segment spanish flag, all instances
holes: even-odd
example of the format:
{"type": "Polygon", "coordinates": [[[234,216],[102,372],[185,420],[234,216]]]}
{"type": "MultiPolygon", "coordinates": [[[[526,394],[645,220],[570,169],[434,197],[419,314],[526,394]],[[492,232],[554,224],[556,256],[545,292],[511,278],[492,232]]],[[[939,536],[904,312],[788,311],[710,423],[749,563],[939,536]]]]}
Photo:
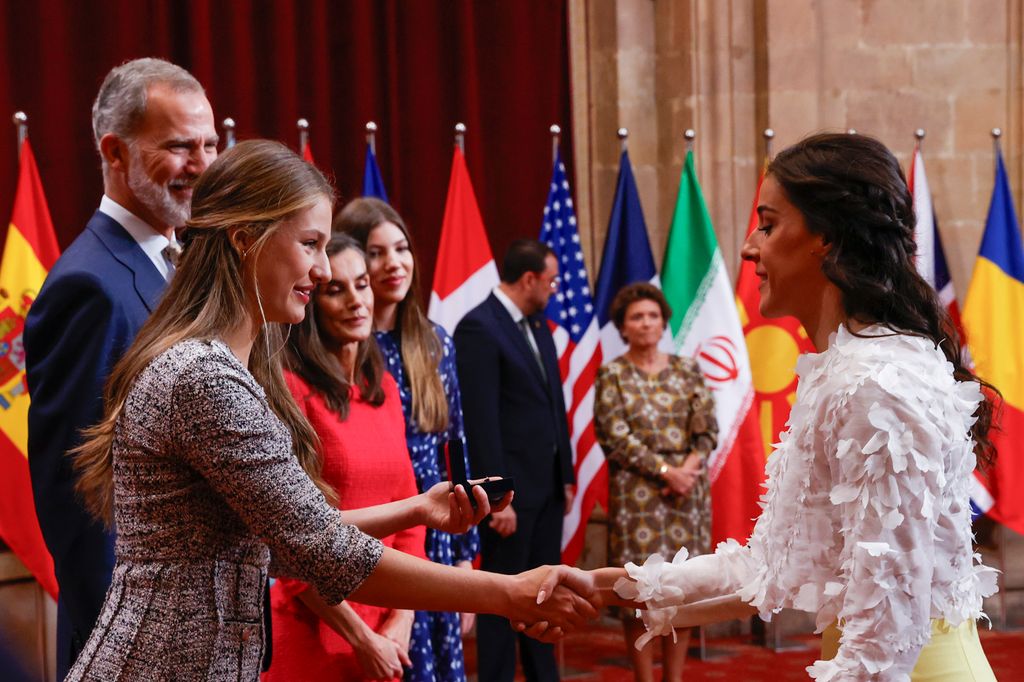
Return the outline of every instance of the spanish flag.
{"type": "Polygon", "coordinates": [[[22,339],[25,317],[48,272],[59,256],[59,249],[31,147],[27,139],[22,144],[19,176],[11,220],[0,265],[0,535],[46,590],[56,598],[57,589],[52,560],[45,546],[35,513],[27,459],[27,419],[29,400],[25,378],[25,366],[22,339]]]}
{"type": "Polygon", "coordinates": [[[997,155],[995,184],[982,241],[965,302],[963,320],[967,340],[977,374],[1001,391],[1004,402],[999,418],[999,429],[994,431],[993,442],[998,451],[995,466],[979,478],[984,487],[979,495],[972,489],[972,499],[980,510],[1019,533],[1024,533],[1024,354],[1020,351],[1024,336],[1024,250],[1003,159],[1000,151],[997,155]]]}

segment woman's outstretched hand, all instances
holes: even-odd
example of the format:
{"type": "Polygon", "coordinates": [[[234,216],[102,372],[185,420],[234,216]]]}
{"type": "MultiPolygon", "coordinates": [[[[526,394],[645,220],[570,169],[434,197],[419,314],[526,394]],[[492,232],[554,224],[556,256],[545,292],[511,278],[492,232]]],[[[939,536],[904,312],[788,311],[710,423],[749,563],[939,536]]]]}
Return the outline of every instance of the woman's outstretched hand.
{"type": "Polygon", "coordinates": [[[474,509],[467,491],[464,486],[458,485],[453,488],[449,482],[441,481],[420,496],[422,524],[440,531],[451,533],[463,533],[480,522],[490,513],[504,509],[511,502],[514,493],[510,492],[497,504],[491,505],[484,490],[478,486],[471,487],[477,505],[474,509]]]}
{"type": "Polygon", "coordinates": [[[629,608],[644,608],[643,604],[622,598],[615,592],[614,587],[619,580],[631,580],[623,568],[608,567],[588,571],[568,566],[554,566],[547,574],[539,587],[537,595],[538,602],[542,603],[559,586],[564,586],[585,597],[598,608],[605,606],[619,606],[629,608]]]}
{"type": "Polygon", "coordinates": [[[562,566],[542,566],[515,576],[510,609],[507,615],[517,630],[542,641],[553,642],[599,615],[600,604],[592,602],[593,591],[588,588],[584,581],[568,580],[574,587],[562,580],[548,581],[550,574],[563,570],[577,570],[562,566]],[[540,599],[537,595],[544,590],[544,598],[540,599]],[[552,583],[545,589],[541,586],[548,582],[552,583]]]}

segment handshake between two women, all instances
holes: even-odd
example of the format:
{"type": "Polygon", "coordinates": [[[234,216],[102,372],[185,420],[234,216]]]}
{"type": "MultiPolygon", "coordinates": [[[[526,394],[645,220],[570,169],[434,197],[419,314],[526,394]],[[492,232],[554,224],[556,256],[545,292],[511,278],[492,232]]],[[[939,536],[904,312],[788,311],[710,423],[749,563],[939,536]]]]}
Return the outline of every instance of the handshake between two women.
{"type": "MultiPolygon", "coordinates": [[[[507,575],[478,570],[469,571],[426,561],[387,547],[372,573],[348,597],[355,601],[387,607],[419,610],[487,613],[506,617],[517,630],[542,641],[553,642],[597,616],[603,606],[614,605],[637,608],[639,603],[616,596],[613,588],[615,580],[626,575],[624,569],[610,568],[587,572],[565,566],[543,566],[515,575],[507,575]]],[[[403,527],[420,524],[449,533],[464,533],[494,511],[505,509],[512,501],[513,493],[508,494],[492,506],[481,487],[473,486],[470,493],[462,486],[441,482],[420,495],[376,507],[344,512],[345,520],[372,536],[383,537],[403,527]]]]}

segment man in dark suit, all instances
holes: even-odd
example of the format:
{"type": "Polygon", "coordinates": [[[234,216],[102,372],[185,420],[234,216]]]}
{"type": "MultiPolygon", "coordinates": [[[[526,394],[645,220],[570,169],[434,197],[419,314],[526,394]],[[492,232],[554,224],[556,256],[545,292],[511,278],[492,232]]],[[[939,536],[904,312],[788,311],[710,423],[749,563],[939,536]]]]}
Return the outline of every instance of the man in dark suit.
{"type": "Polygon", "coordinates": [[[27,317],[24,335],[29,393],[29,463],[38,520],[53,560],[59,588],[57,658],[58,678],[62,680],[89,636],[105,598],[113,566],[113,534],[89,516],[74,494],[75,475],[67,452],[81,443],[81,430],[100,421],[103,409],[102,394],[105,380],[155,306],[174,268],[175,228],[183,226],[189,215],[192,183],[216,156],[217,135],[211,107],[199,82],[184,69],[159,59],[138,59],[115,68],[106,76],[93,106],[92,120],[96,144],[103,164],[104,194],[98,210],[51,270],[27,317]]]}
{"type": "MultiPolygon", "coordinates": [[[[549,247],[538,241],[522,240],[512,243],[503,261],[502,281],[490,296],[461,320],[454,335],[467,441],[472,471],[479,476],[501,475],[514,477],[516,491],[512,505],[488,518],[481,526],[482,569],[509,574],[545,564],[559,564],[563,511],[571,505],[574,477],[566,413],[555,346],[543,312],[552,293],[557,289],[558,261],[549,247]]],[[[515,671],[515,651],[517,636],[506,619],[481,614],[477,622],[478,664],[480,680],[511,682],[515,671]]],[[[559,676],[552,646],[518,635],[523,670],[528,680],[557,680],[559,676]]]]}

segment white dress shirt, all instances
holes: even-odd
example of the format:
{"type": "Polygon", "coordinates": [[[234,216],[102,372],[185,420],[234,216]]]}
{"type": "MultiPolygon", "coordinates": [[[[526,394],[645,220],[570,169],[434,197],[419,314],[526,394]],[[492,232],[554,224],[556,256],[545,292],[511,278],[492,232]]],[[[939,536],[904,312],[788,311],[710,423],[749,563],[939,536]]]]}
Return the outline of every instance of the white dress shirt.
{"type": "MultiPolygon", "coordinates": [[[[521,322],[526,316],[499,286],[493,289],[494,295],[509,313],[516,325],[522,327],[521,322]]],[[[540,357],[539,347],[533,334],[532,327],[527,338],[530,345],[535,356],[540,357]]],[[[530,327],[527,320],[526,328],[530,327]]]]}
{"type": "MultiPolygon", "coordinates": [[[[116,221],[128,232],[155,266],[165,280],[169,279],[171,269],[167,260],[163,254],[163,249],[173,242],[157,231],[150,225],[104,194],[98,210],[116,221]]],[[[174,237],[173,243],[178,243],[174,237]]]]}

